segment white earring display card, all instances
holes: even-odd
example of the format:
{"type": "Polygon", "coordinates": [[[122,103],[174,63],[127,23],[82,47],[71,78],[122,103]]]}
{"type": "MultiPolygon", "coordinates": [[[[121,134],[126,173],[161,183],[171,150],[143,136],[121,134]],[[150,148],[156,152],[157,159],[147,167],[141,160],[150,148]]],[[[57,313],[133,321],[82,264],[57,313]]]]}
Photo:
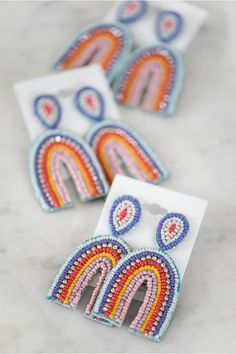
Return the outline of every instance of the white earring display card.
{"type": "Polygon", "coordinates": [[[16,83],[14,86],[15,91],[23,116],[28,132],[32,141],[33,141],[42,133],[51,128],[64,129],[71,131],[81,136],[85,134],[92,124],[104,119],[119,120],[120,116],[118,108],[113,98],[113,95],[106,77],[99,65],[91,65],[79,69],[69,70],[38,78],[16,83]]]}
{"type": "Polygon", "coordinates": [[[107,235],[111,233],[109,226],[109,217],[113,202],[120,196],[127,195],[137,198],[141,206],[141,215],[139,221],[134,228],[122,236],[122,237],[128,244],[132,250],[134,250],[145,247],[149,247],[156,248],[156,233],[157,227],[161,219],[168,213],[174,212],[183,214],[188,220],[189,224],[189,231],[187,237],[175,248],[167,252],[173,258],[180,273],[180,277],[182,281],[188,263],[207,207],[207,201],[194,197],[151,184],[120,175],[116,175],[111,187],[101,214],[95,230],[94,235],[107,235]]]}

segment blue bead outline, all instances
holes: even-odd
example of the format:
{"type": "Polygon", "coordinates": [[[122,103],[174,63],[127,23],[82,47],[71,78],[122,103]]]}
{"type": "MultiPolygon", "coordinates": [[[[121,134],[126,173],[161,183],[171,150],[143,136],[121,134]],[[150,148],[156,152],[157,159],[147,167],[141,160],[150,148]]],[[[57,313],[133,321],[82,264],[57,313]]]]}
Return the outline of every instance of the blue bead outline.
{"type": "Polygon", "coordinates": [[[175,11],[161,11],[157,16],[155,22],[155,31],[157,36],[160,41],[164,43],[168,43],[170,42],[177,37],[182,30],[183,26],[183,18],[180,14],[175,11]],[[163,36],[162,32],[161,31],[161,23],[166,16],[168,16],[169,15],[174,16],[176,20],[176,25],[173,32],[168,36],[163,36]]]}
{"type": "Polygon", "coordinates": [[[118,21],[124,24],[129,24],[135,22],[145,15],[145,14],[147,11],[148,6],[146,1],[144,0],[137,1],[141,4],[141,5],[139,10],[135,13],[127,18],[123,18],[122,16],[125,6],[127,6],[127,3],[132,2],[132,0],[130,1],[126,1],[122,2],[122,3],[118,9],[116,17],[118,21]]]}
{"type": "Polygon", "coordinates": [[[34,113],[40,122],[45,128],[53,130],[53,129],[57,128],[58,125],[61,119],[62,108],[59,102],[55,96],[47,94],[43,94],[36,97],[34,100],[33,107],[34,105],[34,113]],[[38,104],[41,99],[48,99],[52,100],[54,105],[56,106],[58,114],[53,124],[51,124],[51,125],[47,123],[38,110],[38,104]]]}
{"type": "Polygon", "coordinates": [[[98,90],[91,86],[85,86],[80,89],[75,93],[75,97],[74,99],[76,108],[87,118],[88,118],[94,122],[98,122],[104,119],[105,103],[104,99],[102,95],[98,90]],[[86,91],[86,90],[90,90],[91,91],[95,94],[99,101],[101,106],[99,115],[96,118],[95,116],[90,114],[81,106],[80,101],[80,95],[86,91]]]}
{"type": "Polygon", "coordinates": [[[156,234],[156,239],[157,247],[164,251],[168,251],[176,247],[184,240],[188,233],[189,229],[189,223],[187,219],[183,214],[179,213],[175,213],[171,212],[172,213],[167,213],[160,221],[157,227],[156,234]],[[164,222],[169,219],[175,217],[183,221],[184,224],[184,228],[182,232],[179,236],[178,238],[173,241],[172,241],[167,245],[164,244],[161,236],[161,232],[163,225],[164,222]]]}
{"type": "Polygon", "coordinates": [[[111,208],[109,216],[109,225],[112,235],[117,236],[115,237],[120,237],[127,233],[136,226],[140,219],[141,215],[141,207],[140,203],[137,198],[134,197],[130,195],[123,195],[114,200],[114,201],[111,208]],[[116,229],[113,223],[113,218],[114,212],[116,208],[121,202],[127,200],[133,203],[135,208],[135,213],[132,222],[130,222],[127,226],[122,229],[118,231],[116,229]]]}

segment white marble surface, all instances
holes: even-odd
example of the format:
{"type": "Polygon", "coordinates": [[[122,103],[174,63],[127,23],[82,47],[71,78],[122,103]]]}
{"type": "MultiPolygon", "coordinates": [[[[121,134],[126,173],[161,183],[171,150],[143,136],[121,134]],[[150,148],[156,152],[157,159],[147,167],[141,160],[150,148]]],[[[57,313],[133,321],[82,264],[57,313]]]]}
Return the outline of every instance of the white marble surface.
{"type": "Polygon", "coordinates": [[[75,313],[46,301],[44,297],[56,271],[64,259],[81,240],[90,236],[94,229],[103,205],[103,201],[82,205],[78,201],[74,209],[48,216],[41,211],[33,195],[29,181],[27,164],[30,142],[12,88],[13,82],[47,74],[54,55],[65,41],[82,27],[103,17],[110,4],[106,2],[88,2],[0,2],[0,96],[1,118],[0,138],[1,170],[0,213],[1,240],[0,247],[0,278],[1,282],[0,303],[0,352],[7,352],[191,352],[236,352],[236,333],[235,329],[236,311],[236,253],[235,201],[236,145],[235,139],[236,125],[236,53],[235,46],[236,24],[236,2],[201,2],[201,6],[209,10],[210,15],[207,27],[196,39],[185,55],[186,69],[186,79],[177,114],[169,120],[135,111],[122,109],[124,120],[141,132],[154,147],[172,173],[172,177],[161,185],[209,200],[209,207],[184,279],[181,296],[174,319],[162,343],[153,343],[127,333],[130,317],[119,330],[98,325],[82,317],[85,299],[75,313]]]}

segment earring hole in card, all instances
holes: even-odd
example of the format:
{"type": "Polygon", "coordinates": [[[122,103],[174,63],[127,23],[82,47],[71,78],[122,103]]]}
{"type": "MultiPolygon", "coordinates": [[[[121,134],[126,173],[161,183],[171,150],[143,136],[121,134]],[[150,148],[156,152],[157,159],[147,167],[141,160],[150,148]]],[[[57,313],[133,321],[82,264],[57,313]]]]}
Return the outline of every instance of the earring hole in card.
{"type": "Polygon", "coordinates": [[[144,210],[145,210],[149,212],[150,214],[155,215],[159,215],[157,214],[164,215],[168,213],[168,210],[164,208],[162,208],[159,204],[155,203],[143,203],[141,204],[143,209],[144,210]]]}

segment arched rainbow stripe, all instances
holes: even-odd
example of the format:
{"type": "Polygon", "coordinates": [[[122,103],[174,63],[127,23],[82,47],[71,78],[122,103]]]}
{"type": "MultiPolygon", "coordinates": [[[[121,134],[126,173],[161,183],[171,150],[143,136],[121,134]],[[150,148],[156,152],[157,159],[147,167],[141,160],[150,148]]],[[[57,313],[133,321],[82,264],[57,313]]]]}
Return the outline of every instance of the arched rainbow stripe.
{"type": "Polygon", "coordinates": [[[168,173],[162,164],[140,136],[135,132],[125,125],[120,123],[114,123],[110,121],[105,121],[95,125],[89,132],[87,138],[88,143],[91,145],[103,169],[108,181],[111,183],[115,175],[118,174],[127,175],[147,182],[158,183],[167,178],[168,173]]]}
{"type": "Polygon", "coordinates": [[[63,265],[57,274],[53,283],[47,295],[47,299],[70,308],[75,309],[80,299],[82,293],[95,275],[99,272],[101,273],[88,305],[86,308],[85,315],[89,317],[100,290],[108,274],[121,258],[125,256],[129,251],[127,244],[123,241],[111,236],[96,236],[85,241],[77,248],[73,252],[63,265]]]}
{"type": "Polygon", "coordinates": [[[147,289],[144,300],[137,314],[130,327],[129,331],[148,338],[155,341],[159,341],[164,334],[169,324],[175,309],[177,303],[180,285],[180,280],[178,271],[172,259],[164,252],[149,248],[150,249],[141,249],[131,252],[119,261],[110,273],[101,290],[93,311],[93,316],[98,316],[103,319],[110,322],[110,325],[121,326],[128,310],[130,304],[135,293],[142,284],[146,284],[147,289]]]}
{"type": "Polygon", "coordinates": [[[108,192],[108,187],[102,171],[90,147],[79,137],[66,131],[58,130],[54,130],[53,132],[49,131],[39,137],[32,147],[30,159],[30,171],[32,184],[36,196],[44,210],[49,211],[53,211],[61,208],[70,207],[72,204],[71,199],[64,182],[61,169],[62,165],[66,166],[68,171],[73,179],[76,188],[82,202],[87,201],[104,196],[108,192]]]}
{"type": "Polygon", "coordinates": [[[65,70],[83,66],[94,63],[99,63],[110,78],[112,79],[116,70],[117,64],[127,56],[132,46],[132,38],[128,29],[121,24],[109,23],[103,23],[90,26],[81,31],[71,43],[63,52],[55,63],[53,68],[65,70]]]}
{"type": "Polygon", "coordinates": [[[167,114],[170,114],[174,112],[177,99],[182,86],[183,74],[183,63],[180,54],[176,51],[164,45],[154,46],[139,49],[132,53],[121,69],[121,73],[117,77],[114,88],[116,98],[119,103],[135,107],[135,106],[139,106],[148,111],[157,112],[163,112],[167,114]]]}

